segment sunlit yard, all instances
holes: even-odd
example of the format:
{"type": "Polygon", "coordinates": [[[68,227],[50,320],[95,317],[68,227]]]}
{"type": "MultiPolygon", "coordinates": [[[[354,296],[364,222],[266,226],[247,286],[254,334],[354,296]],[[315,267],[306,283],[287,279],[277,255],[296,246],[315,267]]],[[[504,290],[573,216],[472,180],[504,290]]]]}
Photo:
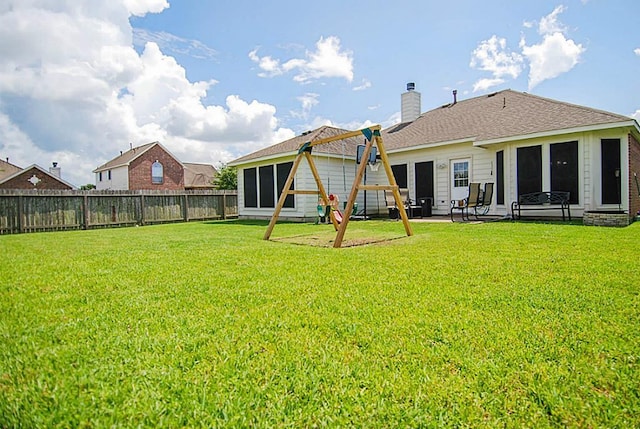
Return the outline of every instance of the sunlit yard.
{"type": "Polygon", "coordinates": [[[344,238],[379,237],[382,243],[340,249],[291,243],[290,237],[304,237],[303,242],[334,234],[328,225],[277,224],[272,237],[281,241],[262,241],[267,222],[228,222],[161,225],[136,228],[0,236],[0,427],[458,427],[640,427],[640,223],[619,229],[560,224],[495,222],[482,224],[412,223],[415,236],[405,237],[401,222],[353,222],[344,238]]]}

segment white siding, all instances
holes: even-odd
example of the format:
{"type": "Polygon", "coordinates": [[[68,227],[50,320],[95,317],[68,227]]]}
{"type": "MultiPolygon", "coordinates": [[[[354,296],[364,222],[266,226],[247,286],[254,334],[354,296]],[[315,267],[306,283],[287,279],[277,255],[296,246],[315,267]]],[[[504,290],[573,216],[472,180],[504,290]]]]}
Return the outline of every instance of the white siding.
{"type": "Polygon", "coordinates": [[[96,173],[96,190],[129,190],[128,179],[128,166],[122,166],[110,170],[111,172],[111,179],[109,179],[109,170],[102,171],[102,181],[99,180],[99,173],[96,173]]]}

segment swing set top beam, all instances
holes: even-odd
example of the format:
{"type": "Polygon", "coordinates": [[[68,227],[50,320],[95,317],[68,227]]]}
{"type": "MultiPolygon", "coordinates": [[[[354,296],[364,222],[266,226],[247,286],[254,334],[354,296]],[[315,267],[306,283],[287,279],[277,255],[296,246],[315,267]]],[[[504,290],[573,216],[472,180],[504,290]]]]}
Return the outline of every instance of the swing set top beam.
{"type": "Polygon", "coordinates": [[[363,135],[370,141],[374,134],[378,135],[381,129],[381,125],[374,125],[363,129],[325,138],[311,141],[303,143],[299,148],[298,152],[299,154],[305,151],[310,151],[312,147],[333,142],[363,135]]]}

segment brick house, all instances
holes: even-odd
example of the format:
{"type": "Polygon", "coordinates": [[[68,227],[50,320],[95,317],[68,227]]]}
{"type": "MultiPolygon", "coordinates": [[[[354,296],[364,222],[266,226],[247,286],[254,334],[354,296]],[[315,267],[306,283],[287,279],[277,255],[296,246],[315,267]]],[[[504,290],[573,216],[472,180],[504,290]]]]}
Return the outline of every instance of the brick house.
{"type": "MultiPolygon", "coordinates": [[[[55,162],[48,172],[40,166],[34,164],[24,169],[11,165],[13,173],[6,176],[0,179],[0,189],[55,190],[70,190],[75,188],[73,185],[63,180],[60,174],[60,169],[55,162]]],[[[6,170],[8,163],[5,163],[1,166],[6,170]]]]}
{"type": "Polygon", "coordinates": [[[154,142],[132,148],[94,170],[97,190],[185,190],[184,177],[185,173],[184,166],[180,161],[158,142],[154,142]]]}

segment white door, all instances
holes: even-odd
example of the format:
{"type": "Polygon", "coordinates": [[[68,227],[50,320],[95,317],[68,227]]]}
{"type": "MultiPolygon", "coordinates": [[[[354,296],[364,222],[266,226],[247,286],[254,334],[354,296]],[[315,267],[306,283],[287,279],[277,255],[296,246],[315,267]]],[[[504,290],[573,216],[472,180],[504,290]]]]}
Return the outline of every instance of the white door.
{"type": "Polygon", "coordinates": [[[470,159],[462,159],[458,160],[452,160],[450,164],[451,184],[451,200],[460,200],[466,198],[468,195],[468,189],[470,177],[470,159]]]}

